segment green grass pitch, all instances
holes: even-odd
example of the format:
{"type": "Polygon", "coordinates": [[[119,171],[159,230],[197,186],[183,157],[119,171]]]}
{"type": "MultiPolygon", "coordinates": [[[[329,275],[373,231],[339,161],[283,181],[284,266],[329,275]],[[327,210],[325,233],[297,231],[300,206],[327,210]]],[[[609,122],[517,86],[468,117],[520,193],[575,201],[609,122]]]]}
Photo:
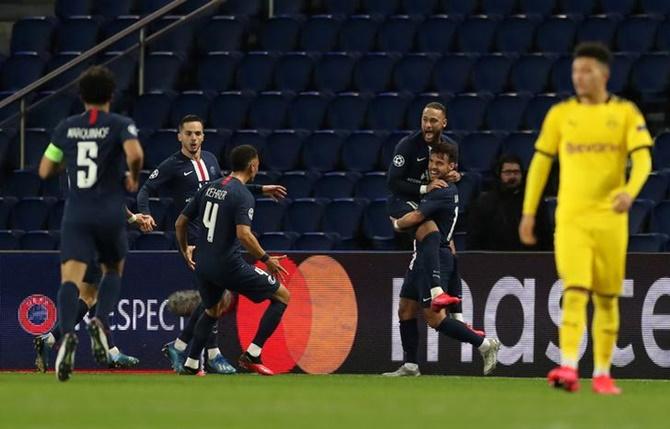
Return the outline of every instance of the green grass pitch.
{"type": "Polygon", "coordinates": [[[391,428],[432,427],[461,429],[478,428],[513,429],[632,428],[670,428],[670,381],[623,380],[619,383],[625,392],[621,397],[600,397],[590,392],[590,380],[582,380],[582,389],[577,395],[550,389],[542,379],[429,376],[390,379],[371,375],[288,375],[265,377],[251,375],[188,377],[165,374],[91,374],[75,373],[68,383],[58,383],[54,374],[0,373],[0,427],[28,429],[37,428],[111,428],[120,429],[221,427],[226,428],[328,428],[391,428]]]}

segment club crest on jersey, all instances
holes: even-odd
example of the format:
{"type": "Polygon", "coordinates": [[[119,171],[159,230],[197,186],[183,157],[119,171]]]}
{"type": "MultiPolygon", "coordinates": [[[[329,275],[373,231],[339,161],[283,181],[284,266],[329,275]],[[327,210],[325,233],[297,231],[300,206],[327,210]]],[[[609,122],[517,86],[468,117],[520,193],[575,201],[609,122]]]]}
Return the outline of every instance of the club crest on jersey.
{"type": "Polygon", "coordinates": [[[159,171],[160,170],[156,169],[150,174],[149,179],[154,179],[159,176],[159,171]]]}
{"type": "Polygon", "coordinates": [[[402,167],[404,165],[405,161],[404,157],[401,155],[396,155],[395,157],[394,155],[393,162],[394,166],[398,167],[402,167]]]}
{"type": "Polygon", "coordinates": [[[49,332],[55,324],[57,319],[57,312],[55,304],[49,297],[39,294],[34,294],[24,299],[18,307],[18,320],[23,330],[32,335],[40,335],[49,332]]]}

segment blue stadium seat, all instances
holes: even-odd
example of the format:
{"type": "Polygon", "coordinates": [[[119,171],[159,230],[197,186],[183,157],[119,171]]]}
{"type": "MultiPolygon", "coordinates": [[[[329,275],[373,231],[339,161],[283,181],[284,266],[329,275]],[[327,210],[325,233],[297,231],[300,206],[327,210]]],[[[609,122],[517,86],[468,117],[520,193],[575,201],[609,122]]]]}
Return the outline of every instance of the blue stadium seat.
{"type": "Polygon", "coordinates": [[[215,155],[221,164],[225,154],[225,150],[232,134],[232,131],[225,129],[218,130],[214,129],[205,129],[205,139],[202,146],[203,150],[209,151],[215,155]]]}
{"type": "Polygon", "coordinates": [[[284,226],[284,231],[294,231],[299,233],[312,232],[321,232],[321,220],[324,210],[324,202],[313,198],[299,198],[292,201],[286,212],[284,226]]]}
{"type": "Polygon", "coordinates": [[[628,221],[630,234],[636,234],[646,232],[646,226],[651,213],[655,205],[653,201],[641,199],[637,198],[634,202],[629,212],[629,217],[628,221]]]}
{"type": "Polygon", "coordinates": [[[483,173],[491,171],[497,159],[500,152],[502,140],[501,135],[493,132],[480,132],[467,135],[459,146],[459,167],[466,171],[473,171],[483,173]]]}
{"type": "MultiPolygon", "coordinates": [[[[380,161],[379,166],[383,171],[388,169],[392,159],[395,147],[401,139],[411,134],[411,131],[395,131],[390,134],[384,141],[380,152],[380,161]]],[[[420,117],[413,119],[416,121],[420,121],[420,117]]]]}
{"type": "Polygon", "coordinates": [[[119,92],[123,92],[128,91],[130,87],[137,79],[136,68],[137,60],[131,55],[122,56],[120,52],[107,52],[102,55],[102,60],[114,75],[116,83],[116,90],[119,92]]]}
{"type": "Polygon", "coordinates": [[[646,52],[652,49],[654,45],[657,28],[661,21],[661,17],[644,15],[636,15],[634,16],[629,16],[620,23],[617,30],[616,39],[617,50],[621,51],[640,52],[646,52]]]}
{"type": "MultiPolygon", "coordinates": [[[[43,154],[51,140],[50,133],[41,128],[27,128],[25,135],[25,168],[35,168],[38,166],[43,154]]],[[[11,149],[17,151],[14,156],[17,167],[18,165],[18,161],[19,139],[17,134],[11,148],[11,149]]]]}
{"type": "Polygon", "coordinates": [[[294,170],[299,165],[304,135],[305,134],[294,130],[278,130],[269,135],[267,139],[267,147],[266,156],[264,160],[265,165],[271,170],[282,171],[294,170]]]}
{"type": "Polygon", "coordinates": [[[519,5],[521,13],[528,14],[535,14],[544,16],[551,15],[554,10],[556,6],[556,0],[520,0],[519,5]]]}
{"type": "MultiPolygon", "coordinates": [[[[461,20],[457,17],[444,15],[434,15],[425,20],[421,25],[420,30],[416,34],[416,41],[419,52],[425,52],[444,53],[453,51],[454,37],[461,20]]],[[[414,3],[408,1],[408,5],[414,3]]]]}
{"type": "Polygon", "coordinates": [[[670,200],[666,200],[661,202],[654,208],[652,216],[652,231],[670,235],[670,200]]]}
{"type": "Polygon", "coordinates": [[[665,199],[668,191],[669,179],[668,175],[660,172],[652,172],[641,190],[637,198],[650,200],[657,203],[665,199]]]}
{"type": "Polygon", "coordinates": [[[29,127],[36,127],[49,129],[53,129],[60,121],[69,116],[75,102],[75,98],[65,92],[55,95],[51,92],[39,93],[38,101],[45,100],[39,105],[33,105],[33,107],[27,116],[27,123],[29,127]]]}
{"type": "Polygon", "coordinates": [[[277,184],[280,176],[280,174],[276,172],[268,171],[259,171],[256,175],[252,183],[262,185],[262,186],[267,185],[277,184]]]}
{"type": "Polygon", "coordinates": [[[414,44],[414,37],[417,27],[418,21],[411,17],[404,15],[390,16],[380,27],[377,36],[380,51],[406,53],[412,51],[414,44]]]}
{"type": "Polygon", "coordinates": [[[393,75],[393,79],[394,85],[397,91],[404,91],[412,93],[420,93],[427,89],[431,82],[435,60],[437,59],[434,54],[418,53],[416,54],[408,54],[396,63],[393,75]]]}
{"type": "Polygon", "coordinates": [[[474,13],[478,3],[477,0],[441,0],[442,7],[447,13],[452,14],[470,15],[474,13]]]}
{"type": "Polygon", "coordinates": [[[373,50],[375,44],[376,36],[379,25],[379,19],[366,15],[354,15],[345,20],[340,30],[339,39],[339,46],[340,50],[350,52],[367,52],[373,50]]]}
{"type": "Polygon", "coordinates": [[[330,128],[337,129],[354,130],[361,129],[365,118],[365,114],[367,110],[368,98],[362,94],[349,92],[339,94],[333,100],[328,107],[327,117],[330,128]]]}
{"type": "Polygon", "coordinates": [[[382,143],[383,134],[374,132],[369,130],[363,131],[356,131],[350,134],[343,144],[341,154],[342,161],[344,168],[348,171],[366,172],[374,170],[376,168],[382,143]]]}
{"type": "Polygon", "coordinates": [[[341,146],[342,146],[345,134],[334,130],[319,130],[311,134],[305,142],[303,146],[303,164],[306,169],[318,171],[322,172],[335,170],[339,162],[341,146]]]}
{"type": "Polygon", "coordinates": [[[305,251],[326,251],[334,249],[339,241],[339,235],[334,233],[314,232],[308,232],[300,235],[294,242],[294,250],[305,251]]]}
{"type": "Polygon", "coordinates": [[[259,240],[260,243],[263,248],[270,251],[285,251],[293,249],[293,242],[295,241],[292,234],[283,232],[267,232],[260,235],[259,240]]]}
{"type": "Polygon", "coordinates": [[[2,65],[1,73],[0,88],[4,91],[12,91],[21,89],[41,77],[45,66],[44,62],[40,56],[35,52],[18,52],[9,57],[2,65]]]}
{"type": "Polygon", "coordinates": [[[534,34],[539,20],[532,17],[522,15],[520,16],[511,16],[504,19],[498,27],[496,35],[496,43],[497,51],[501,52],[518,53],[528,53],[533,47],[534,34]]]}
{"type": "Polygon", "coordinates": [[[603,43],[607,46],[611,46],[620,17],[616,15],[594,15],[586,18],[581,22],[577,31],[577,42],[590,41],[598,41],[603,43]]]}
{"type": "Polygon", "coordinates": [[[593,13],[596,7],[596,0],[561,0],[560,5],[561,3],[561,9],[563,13],[570,14],[589,15],[593,13]]]}
{"type": "Polygon", "coordinates": [[[258,15],[261,11],[265,2],[262,0],[227,0],[222,6],[222,12],[226,14],[233,15],[238,15],[249,16],[258,15]]]}
{"type": "Polygon", "coordinates": [[[300,198],[307,198],[312,197],[314,177],[305,171],[287,171],[279,178],[279,184],[287,188],[287,198],[293,199],[300,198]]]}
{"type": "Polygon", "coordinates": [[[318,129],[322,126],[328,105],[330,102],[330,97],[318,92],[305,92],[297,95],[293,100],[288,113],[289,116],[288,120],[290,128],[313,130],[318,129]]]}
{"type": "Polygon", "coordinates": [[[349,89],[353,67],[354,67],[355,59],[353,55],[343,52],[334,52],[324,54],[320,60],[316,64],[314,71],[314,81],[317,88],[322,91],[340,92],[349,89]]]}
{"type": "Polygon", "coordinates": [[[54,7],[55,15],[61,19],[76,15],[90,15],[91,9],[90,0],[56,0],[54,7]]]}
{"type": "Polygon", "coordinates": [[[360,0],[361,12],[372,15],[374,14],[381,15],[393,15],[397,13],[400,5],[400,0],[360,0]]]}
{"type": "Polygon", "coordinates": [[[208,125],[217,128],[237,129],[244,128],[246,124],[246,117],[248,109],[252,99],[251,95],[237,91],[221,92],[213,101],[210,107],[210,113],[208,125]]]}
{"type": "MultiPolygon", "coordinates": [[[[13,121],[10,121],[7,126],[13,125],[18,126],[19,113],[20,109],[20,101],[17,100],[5,107],[0,109],[0,121],[6,120],[13,116],[14,116],[13,121]]],[[[0,132],[0,152],[0,156],[2,156],[4,151],[8,148],[8,144],[9,136],[7,132],[0,132]]],[[[13,95],[16,91],[0,91],[0,101],[13,95]]],[[[2,64],[0,64],[0,85],[2,85],[2,64]]],[[[29,96],[27,100],[31,99],[29,96]]]]}
{"type": "MultiPolygon", "coordinates": [[[[401,10],[405,13],[409,15],[416,15],[429,16],[434,15],[437,9],[438,5],[438,0],[401,0],[401,10]]],[[[422,32],[424,29],[422,26],[422,32]]]]}
{"type": "Polygon", "coordinates": [[[63,198],[66,194],[68,186],[67,183],[67,178],[65,172],[63,172],[59,175],[48,179],[43,181],[41,189],[41,195],[45,197],[50,197],[63,198]]]}
{"type": "Polygon", "coordinates": [[[342,24],[342,19],[332,15],[313,15],[303,25],[300,37],[299,48],[304,51],[325,52],[333,51],[337,44],[340,27],[342,24]]]}
{"type": "Polygon", "coordinates": [[[512,66],[510,72],[510,83],[514,90],[519,91],[527,91],[533,93],[538,93],[542,92],[546,89],[552,65],[556,58],[555,56],[546,54],[530,54],[521,56],[512,66]]]}
{"type": "MultiPolygon", "coordinates": [[[[107,39],[135,23],[139,20],[139,16],[135,15],[121,15],[103,25],[102,30],[101,28],[102,35],[101,39],[107,39]]],[[[135,31],[115,43],[106,49],[109,51],[124,51],[139,41],[139,31],[135,31]]]]}
{"type": "Polygon", "coordinates": [[[379,52],[364,54],[357,62],[353,71],[353,78],[355,87],[362,92],[371,92],[375,93],[385,91],[390,85],[393,68],[393,66],[397,60],[397,56],[379,52]]]}
{"type": "Polygon", "coordinates": [[[351,15],[356,12],[359,6],[359,0],[324,0],[325,10],[330,13],[337,14],[347,15],[351,15]]]}
{"type": "Polygon", "coordinates": [[[484,15],[475,15],[465,19],[459,28],[457,36],[459,47],[462,52],[483,53],[489,52],[493,45],[493,41],[499,21],[499,20],[493,17],[484,15]]]}
{"type": "Polygon", "coordinates": [[[10,228],[10,221],[11,213],[13,208],[16,204],[18,200],[14,197],[0,197],[0,229],[4,230],[10,228]]]}
{"type": "Polygon", "coordinates": [[[274,10],[276,14],[281,15],[298,15],[303,13],[305,8],[305,0],[274,0],[274,10]]]}
{"type": "Polygon", "coordinates": [[[628,15],[632,13],[636,5],[636,0],[601,0],[601,5],[603,12],[609,14],[613,14],[628,15]]]}
{"type": "Polygon", "coordinates": [[[130,11],[133,4],[133,0],[98,0],[93,3],[93,8],[92,13],[95,15],[100,15],[107,19],[112,18],[121,15],[127,15],[130,11]]]}
{"type": "Polygon", "coordinates": [[[236,79],[237,87],[242,90],[263,91],[267,90],[272,84],[272,80],[276,58],[275,55],[265,52],[249,52],[239,62],[236,75],[236,79]]]}
{"type": "Polygon", "coordinates": [[[351,198],[334,199],[326,206],[323,218],[323,231],[338,233],[342,241],[338,247],[345,249],[356,248],[355,240],[359,234],[361,221],[365,204],[359,200],[351,198]]]}
{"type": "Polygon", "coordinates": [[[366,173],[357,181],[354,194],[355,198],[364,198],[372,201],[377,199],[386,198],[389,194],[387,182],[386,173],[378,171],[366,173]]]}
{"type": "Polygon", "coordinates": [[[631,78],[633,87],[644,96],[651,96],[663,94],[668,89],[668,78],[670,75],[670,56],[666,53],[643,54],[638,61],[634,64],[631,78]]]}
{"type": "Polygon", "coordinates": [[[641,6],[645,13],[652,14],[657,14],[662,15],[670,13],[670,3],[664,0],[641,0],[641,6]]]}
{"type": "Polygon", "coordinates": [[[502,153],[516,155],[521,159],[522,165],[521,167],[525,170],[529,169],[530,162],[534,153],[534,147],[537,136],[537,132],[526,131],[516,132],[510,134],[503,140],[502,153]]]}
{"type": "Polygon", "coordinates": [[[444,56],[436,62],[433,74],[433,85],[438,91],[443,92],[460,93],[467,90],[473,64],[473,57],[466,54],[450,54],[444,56]]]}
{"type": "MultiPolygon", "coordinates": [[[[141,129],[147,128],[150,129],[157,129],[162,128],[167,125],[170,118],[170,112],[173,98],[172,94],[159,91],[154,92],[147,92],[137,98],[133,107],[133,117],[137,126],[141,129]]],[[[177,124],[173,122],[173,127],[177,124]]]]}
{"type": "MultiPolygon", "coordinates": [[[[164,51],[176,53],[183,56],[187,56],[193,46],[194,36],[194,25],[179,24],[169,30],[148,45],[149,50],[153,52],[160,51],[164,51]]],[[[151,32],[154,33],[159,31],[176,22],[180,21],[181,16],[175,15],[168,15],[161,18],[150,25],[151,32]]]]}
{"type": "Polygon", "coordinates": [[[665,234],[655,233],[649,233],[645,234],[634,234],[629,236],[628,247],[628,252],[654,253],[666,251],[666,247],[669,239],[669,236],[665,234]]]}
{"type": "Polygon", "coordinates": [[[235,76],[235,71],[241,58],[241,54],[234,52],[212,52],[198,62],[198,87],[203,90],[224,91],[232,87],[235,76]]]}
{"type": "Polygon", "coordinates": [[[482,5],[483,13],[491,15],[508,15],[515,11],[514,10],[516,5],[516,0],[482,0],[482,5]]]}
{"type": "Polygon", "coordinates": [[[503,91],[507,85],[507,79],[513,60],[511,56],[500,54],[482,55],[475,63],[472,72],[472,80],[475,91],[484,92],[498,93],[503,91]]]}
{"type": "Polygon", "coordinates": [[[248,115],[249,124],[252,128],[265,129],[277,129],[284,128],[287,111],[289,107],[290,99],[285,93],[277,92],[264,92],[259,94],[251,104],[248,115]]]}
{"type": "Polygon", "coordinates": [[[53,41],[52,35],[55,29],[55,23],[53,18],[44,16],[33,16],[20,19],[13,23],[10,46],[10,50],[13,55],[18,52],[33,51],[42,54],[46,54],[50,52],[53,41]]]}
{"type": "Polygon", "coordinates": [[[170,117],[170,125],[177,126],[183,117],[190,114],[199,116],[199,117],[204,119],[208,117],[209,111],[209,107],[211,100],[209,94],[202,91],[186,91],[178,95],[172,104],[172,107],[170,117]]]}
{"type": "Polygon", "coordinates": [[[655,139],[653,151],[653,166],[655,170],[670,169],[670,132],[666,131],[658,134],[655,139]]]}
{"type": "Polygon", "coordinates": [[[356,182],[360,176],[350,172],[345,172],[337,171],[335,172],[329,172],[320,177],[314,184],[314,196],[317,198],[326,198],[330,199],[341,198],[351,198],[353,195],[356,182]]]}
{"type": "Polygon", "coordinates": [[[145,90],[150,91],[161,91],[170,90],[175,87],[180,77],[180,73],[182,66],[182,58],[177,54],[170,52],[153,52],[147,55],[145,66],[145,90]]]}
{"type": "Polygon", "coordinates": [[[367,119],[367,127],[371,129],[384,130],[404,129],[405,116],[409,101],[407,97],[401,94],[395,93],[380,93],[370,101],[368,108],[367,119]]]}
{"type": "MultiPolygon", "coordinates": [[[[459,213],[467,213],[469,206],[479,195],[483,180],[482,176],[479,172],[469,171],[463,175],[457,185],[459,196],[459,213]]],[[[465,220],[465,217],[460,218],[465,220]]]]}
{"type": "Polygon", "coordinates": [[[535,40],[536,46],[540,52],[551,53],[559,53],[561,54],[570,52],[574,45],[574,41],[577,30],[577,22],[574,17],[562,15],[548,17],[544,22],[537,27],[535,40]]]}
{"type": "Polygon", "coordinates": [[[439,102],[446,106],[451,98],[451,95],[446,93],[441,94],[439,93],[423,93],[417,95],[409,104],[407,108],[405,120],[406,128],[411,129],[420,127],[423,110],[428,103],[433,102],[439,102]]]}
{"type": "Polygon", "coordinates": [[[629,78],[633,63],[637,57],[637,54],[621,53],[616,53],[613,57],[613,61],[611,67],[610,77],[607,86],[610,91],[614,93],[622,93],[628,88],[629,78]]]}
{"type": "Polygon", "coordinates": [[[301,25],[301,21],[296,17],[288,15],[282,16],[274,16],[268,19],[264,24],[261,36],[261,46],[264,50],[271,51],[278,51],[283,52],[295,50],[297,43],[301,25]]]}
{"type": "Polygon", "coordinates": [[[276,201],[270,198],[257,198],[256,202],[252,224],[252,230],[258,234],[262,234],[268,232],[280,231],[282,225],[286,204],[282,201],[276,201]]]}
{"type": "Polygon", "coordinates": [[[4,230],[0,230],[0,250],[18,250],[20,247],[20,237],[24,234],[20,231],[4,230]]]}
{"type": "MultiPolygon", "coordinates": [[[[77,80],[81,73],[87,69],[92,64],[88,61],[84,61],[46,83],[43,87],[48,90],[56,90],[77,80]]],[[[51,57],[46,66],[45,74],[50,72],[60,67],[81,55],[81,52],[61,52],[51,57]]]]}
{"type": "MultiPolygon", "coordinates": [[[[265,169],[264,159],[267,146],[266,140],[268,133],[264,131],[250,129],[248,130],[236,130],[231,137],[227,150],[229,152],[236,147],[245,144],[253,146],[257,151],[259,155],[261,163],[261,169],[265,169]]],[[[230,159],[227,155],[226,159],[230,159]]]]}
{"type": "Polygon", "coordinates": [[[313,57],[304,52],[292,52],[284,55],[278,59],[274,75],[275,85],[279,90],[289,90],[297,92],[306,90],[310,85],[313,67],[313,57]]]}
{"type": "Polygon", "coordinates": [[[32,231],[28,231],[20,237],[20,246],[21,250],[57,250],[59,241],[56,236],[48,231],[38,231],[34,230],[32,231]]]}
{"type": "Polygon", "coordinates": [[[10,218],[10,225],[11,229],[29,230],[42,230],[46,225],[52,201],[39,197],[22,198],[13,206],[10,218]]]}
{"type": "Polygon", "coordinates": [[[553,64],[550,78],[552,87],[555,92],[573,92],[573,87],[571,75],[572,65],[572,57],[566,55],[558,58],[553,64]]]}
{"type": "Polygon", "coordinates": [[[40,177],[33,170],[15,170],[10,175],[6,182],[2,187],[2,194],[6,196],[12,196],[20,198],[31,197],[38,197],[40,193],[41,181],[40,177]]]}
{"type": "Polygon", "coordinates": [[[558,97],[554,94],[539,94],[529,101],[524,116],[524,129],[536,130],[540,129],[547,112],[553,105],[560,101],[558,97]]]}
{"type": "Polygon", "coordinates": [[[670,19],[666,19],[659,24],[655,40],[655,45],[657,50],[662,51],[666,51],[670,50],[670,19]]]}
{"type": "Polygon", "coordinates": [[[371,240],[377,237],[382,238],[393,238],[394,234],[393,227],[389,218],[386,198],[373,200],[365,209],[362,225],[363,234],[366,238],[371,240]]]}
{"type": "Polygon", "coordinates": [[[97,44],[99,28],[100,24],[99,20],[94,17],[88,16],[72,16],[62,21],[58,27],[57,38],[57,50],[61,52],[64,51],[78,51],[82,52],[91,48],[97,44]]]}
{"type": "Polygon", "coordinates": [[[145,153],[145,160],[144,168],[151,169],[156,167],[169,156],[179,150],[180,145],[177,139],[177,129],[161,129],[152,134],[148,140],[143,142],[145,153]]]}
{"type": "Polygon", "coordinates": [[[143,251],[158,251],[171,250],[174,248],[171,234],[160,231],[154,231],[140,235],[133,243],[133,249],[143,251]]]}
{"type": "Polygon", "coordinates": [[[472,131],[477,130],[483,125],[484,114],[490,98],[484,95],[470,94],[462,94],[455,97],[448,102],[449,121],[449,125],[452,130],[463,130],[472,131]]]}
{"type": "Polygon", "coordinates": [[[220,51],[239,51],[243,46],[243,37],[245,33],[245,24],[243,20],[235,16],[222,16],[211,17],[198,32],[197,37],[197,43],[198,51],[203,54],[220,51]]]}
{"type": "Polygon", "coordinates": [[[488,129],[497,130],[514,131],[520,128],[524,111],[531,95],[525,94],[500,94],[493,99],[489,104],[486,113],[486,122],[488,129]]]}
{"type": "Polygon", "coordinates": [[[51,208],[47,221],[47,230],[61,230],[62,217],[64,212],[65,200],[59,199],[51,208]]]}

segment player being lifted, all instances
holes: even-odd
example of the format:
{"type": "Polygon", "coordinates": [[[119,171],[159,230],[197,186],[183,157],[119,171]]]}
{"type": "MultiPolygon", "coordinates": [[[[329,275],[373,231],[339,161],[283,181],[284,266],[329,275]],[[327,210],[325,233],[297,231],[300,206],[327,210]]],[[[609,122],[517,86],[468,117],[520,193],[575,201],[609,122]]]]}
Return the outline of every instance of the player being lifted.
{"type": "Polygon", "coordinates": [[[560,181],[556,214],[555,247],[556,267],[564,285],[562,318],[559,333],[562,365],[548,373],[548,380],[551,385],[573,392],[579,390],[578,369],[579,347],[586,324],[586,308],[590,295],[595,306],[592,326],[594,369],[592,387],[597,394],[617,394],[621,392],[610,375],[612,356],[619,329],[618,298],[622,291],[628,235],[628,211],[651,171],[651,138],[642,115],[633,103],[608,93],[606,86],[610,75],[611,53],[604,45],[597,43],[582,43],[576,47],[572,67],[572,78],[576,96],[553,106],[545,118],[528,174],[522,221],[519,228],[521,241],[529,245],[535,244],[534,225],[536,210],[554,158],[558,156],[560,163],[560,181]],[[629,179],[624,181],[628,157],[633,161],[629,179]]]}

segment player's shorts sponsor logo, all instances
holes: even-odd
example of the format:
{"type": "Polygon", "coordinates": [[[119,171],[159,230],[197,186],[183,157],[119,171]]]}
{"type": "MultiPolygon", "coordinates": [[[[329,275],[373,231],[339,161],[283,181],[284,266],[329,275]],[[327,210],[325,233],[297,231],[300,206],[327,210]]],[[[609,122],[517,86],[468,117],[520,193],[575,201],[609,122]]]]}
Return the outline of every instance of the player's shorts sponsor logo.
{"type": "Polygon", "coordinates": [[[159,171],[160,170],[157,169],[153,170],[149,177],[149,179],[154,179],[159,176],[159,171]]]}
{"type": "Polygon", "coordinates": [[[34,294],[24,299],[19,306],[18,311],[18,319],[21,326],[27,333],[34,335],[40,335],[49,332],[55,324],[57,319],[57,312],[55,304],[49,297],[39,294],[34,294]]]}
{"type": "Polygon", "coordinates": [[[404,165],[405,161],[404,157],[401,155],[396,155],[395,157],[394,155],[393,162],[394,166],[398,167],[402,167],[404,165]]]}

